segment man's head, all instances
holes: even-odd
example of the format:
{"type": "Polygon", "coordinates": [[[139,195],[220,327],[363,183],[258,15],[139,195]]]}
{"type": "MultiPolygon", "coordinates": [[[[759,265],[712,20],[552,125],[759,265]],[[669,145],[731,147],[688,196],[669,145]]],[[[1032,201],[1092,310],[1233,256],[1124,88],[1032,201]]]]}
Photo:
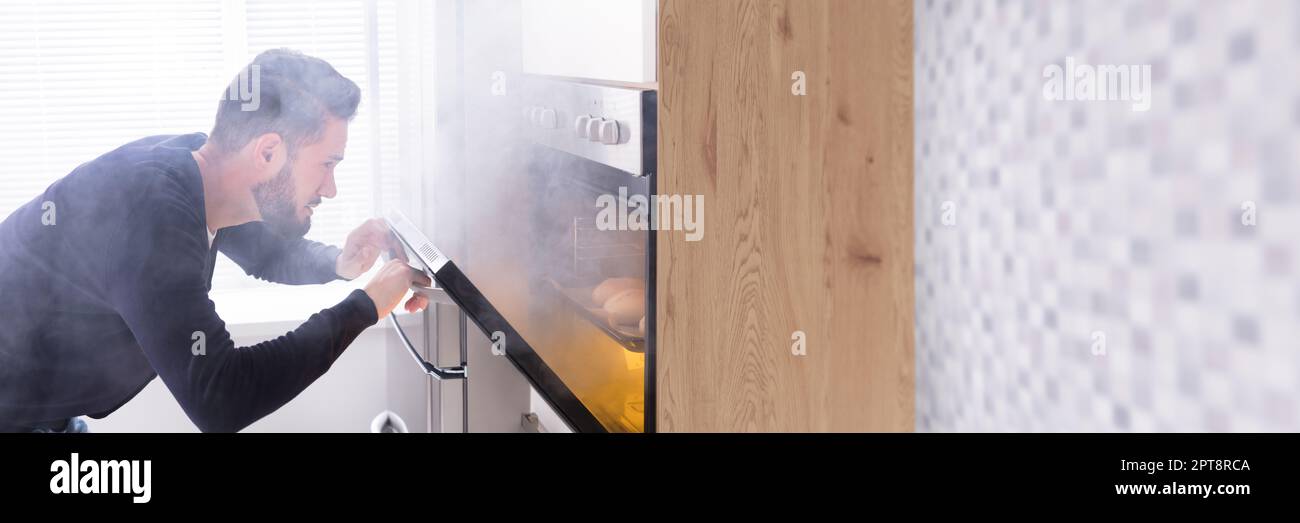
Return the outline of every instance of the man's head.
{"type": "Polygon", "coordinates": [[[255,105],[235,97],[222,97],[209,141],[223,158],[232,159],[247,170],[247,181],[263,221],[282,235],[300,237],[309,230],[312,210],[322,199],[335,197],[334,167],[342,160],[347,139],[347,124],[355,114],[360,98],[360,91],[355,83],[341,75],[325,61],[290,50],[278,49],[260,53],[232,83],[229,93],[256,89],[255,105]]]}

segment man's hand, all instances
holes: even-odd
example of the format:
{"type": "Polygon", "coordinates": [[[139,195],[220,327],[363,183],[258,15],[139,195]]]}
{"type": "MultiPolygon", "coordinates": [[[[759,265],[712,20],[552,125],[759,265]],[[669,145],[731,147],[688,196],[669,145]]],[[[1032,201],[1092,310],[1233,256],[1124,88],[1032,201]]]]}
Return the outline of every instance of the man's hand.
{"type": "MultiPolygon", "coordinates": [[[[432,282],[426,275],[412,268],[403,261],[395,259],[388,261],[363,289],[375,304],[378,318],[382,319],[387,316],[393,311],[413,285],[424,287],[430,287],[432,282]]],[[[406,304],[405,309],[409,312],[417,312],[428,306],[428,298],[416,293],[406,304]]]]}
{"type": "Polygon", "coordinates": [[[370,269],[380,254],[386,251],[392,252],[399,259],[405,259],[405,253],[398,240],[393,236],[385,222],[381,219],[376,218],[368,220],[349,234],[344,247],[336,262],[336,275],[351,281],[370,269]]]}

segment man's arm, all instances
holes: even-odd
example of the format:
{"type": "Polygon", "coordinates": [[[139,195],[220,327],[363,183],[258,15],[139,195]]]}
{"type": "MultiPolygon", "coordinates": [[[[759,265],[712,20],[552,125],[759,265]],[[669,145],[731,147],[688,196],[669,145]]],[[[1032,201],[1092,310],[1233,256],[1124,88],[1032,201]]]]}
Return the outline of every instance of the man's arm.
{"type": "MultiPolygon", "coordinates": [[[[236,348],[207,294],[203,271],[208,251],[205,238],[199,234],[203,225],[182,198],[162,196],[142,205],[129,222],[116,252],[108,253],[110,281],[106,283],[107,297],[128,325],[148,360],[191,420],[203,431],[237,431],[284,405],[322,375],[361,332],[378,320],[375,303],[364,290],[356,290],[340,303],[313,315],[304,324],[284,336],[249,347],[236,348]]],[[[259,268],[267,275],[300,280],[320,269],[282,259],[259,268]]],[[[302,243],[292,249],[304,249],[302,243]]]]}
{"type": "Polygon", "coordinates": [[[335,247],[300,238],[287,238],[277,234],[259,220],[238,226],[225,228],[220,231],[217,246],[219,250],[244,269],[246,273],[260,279],[277,283],[295,285],[327,283],[340,277],[336,272],[336,263],[341,251],[335,247]]]}

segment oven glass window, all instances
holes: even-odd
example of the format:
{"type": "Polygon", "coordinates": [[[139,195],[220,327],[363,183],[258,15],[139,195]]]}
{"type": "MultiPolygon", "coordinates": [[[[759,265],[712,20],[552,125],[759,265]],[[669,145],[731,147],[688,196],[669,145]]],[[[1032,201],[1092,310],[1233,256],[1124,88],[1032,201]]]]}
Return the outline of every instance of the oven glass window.
{"type": "Polygon", "coordinates": [[[487,195],[484,211],[493,216],[491,227],[474,226],[481,236],[468,238],[473,250],[464,271],[585,407],[610,432],[644,432],[645,408],[647,274],[650,233],[635,222],[636,195],[647,195],[648,180],[582,158],[542,146],[530,145],[520,169],[475,191],[487,195]]]}

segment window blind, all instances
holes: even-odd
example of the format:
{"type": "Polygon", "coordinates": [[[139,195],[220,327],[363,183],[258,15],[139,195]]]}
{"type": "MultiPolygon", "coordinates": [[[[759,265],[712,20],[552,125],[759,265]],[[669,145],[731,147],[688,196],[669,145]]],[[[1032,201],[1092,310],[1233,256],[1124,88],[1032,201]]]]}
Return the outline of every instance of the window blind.
{"type": "MultiPolygon", "coordinates": [[[[218,98],[239,69],[262,50],[286,46],[323,59],[359,85],[364,97],[350,126],[346,159],[335,170],[339,196],[324,202],[315,215],[308,238],[341,246],[348,232],[372,215],[385,194],[396,194],[396,176],[383,177],[396,166],[396,141],[382,140],[396,124],[398,108],[381,106],[385,99],[397,102],[397,50],[390,43],[397,24],[395,0],[140,0],[116,2],[62,0],[0,1],[0,217],[42,193],[44,188],[79,165],[128,142],[148,135],[210,132],[218,98]]],[[[224,290],[269,286],[252,278],[223,255],[214,274],[213,289],[224,290]]]]}

